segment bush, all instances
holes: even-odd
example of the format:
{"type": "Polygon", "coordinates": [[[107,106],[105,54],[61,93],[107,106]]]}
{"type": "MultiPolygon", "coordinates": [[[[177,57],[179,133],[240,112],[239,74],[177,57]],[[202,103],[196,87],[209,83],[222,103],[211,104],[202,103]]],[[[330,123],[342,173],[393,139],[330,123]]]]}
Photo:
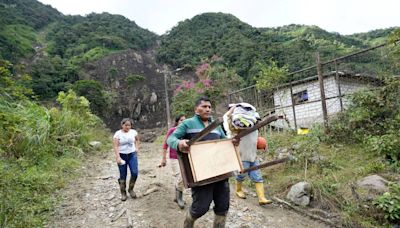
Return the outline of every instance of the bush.
{"type": "Polygon", "coordinates": [[[362,143],[367,146],[366,148],[372,152],[389,157],[392,161],[397,162],[400,158],[400,145],[399,141],[400,135],[400,101],[398,98],[400,95],[400,80],[392,77],[383,79],[383,85],[375,90],[362,91],[352,95],[351,100],[351,104],[346,112],[338,116],[338,118],[332,122],[331,126],[330,137],[335,141],[362,143]]]}
{"type": "Polygon", "coordinates": [[[132,87],[134,86],[136,82],[141,81],[143,81],[145,78],[145,76],[138,74],[129,74],[126,78],[126,79],[128,86],[128,87],[132,87]]]}
{"type": "Polygon", "coordinates": [[[378,208],[384,212],[384,218],[392,222],[400,222],[400,184],[398,183],[391,183],[389,187],[389,192],[385,192],[382,196],[378,197],[374,202],[374,205],[378,208]]]}
{"type": "MultiPolygon", "coordinates": [[[[1,78],[0,83],[0,128],[4,129],[0,133],[0,227],[42,227],[46,218],[53,209],[55,201],[54,197],[56,190],[63,187],[67,178],[74,173],[80,162],[79,158],[89,149],[88,143],[92,135],[99,137],[99,133],[103,132],[100,120],[89,111],[89,102],[83,97],[78,97],[72,90],[67,93],[61,92],[58,99],[62,109],[53,108],[49,110],[29,100],[25,97],[22,85],[7,79],[15,77],[7,68],[0,67],[1,78]]],[[[10,64],[9,69],[13,69],[10,64]]]]}

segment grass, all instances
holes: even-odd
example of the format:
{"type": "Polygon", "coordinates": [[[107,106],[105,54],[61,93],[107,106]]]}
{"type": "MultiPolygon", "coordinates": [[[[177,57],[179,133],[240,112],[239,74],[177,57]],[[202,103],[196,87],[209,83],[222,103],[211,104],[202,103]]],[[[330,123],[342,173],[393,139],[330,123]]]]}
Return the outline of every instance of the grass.
{"type": "Polygon", "coordinates": [[[270,149],[269,153],[259,154],[265,159],[273,159],[275,151],[280,148],[286,148],[292,152],[297,160],[261,170],[266,181],[266,186],[271,194],[281,198],[285,198],[292,185],[302,181],[307,181],[312,185],[313,191],[313,200],[312,207],[320,209],[329,212],[339,214],[343,223],[351,226],[355,225],[365,227],[371,227],[379,225],[374,217],[372,208],[366,210],[362,204],[353,196],[352,187],[355,186],[357,181],[366,176],[373,174],[390,177],[390,169],[379,156],[367,152],[363,145],[352,145],[326,144],[320,141],[318,137],[310,136],[301,136],[286,132],[287,133],[275,133],[271,135],[267,135],[270,149]],[[323,159],[313,162],[311,158],[317,155],[323,159]]]}

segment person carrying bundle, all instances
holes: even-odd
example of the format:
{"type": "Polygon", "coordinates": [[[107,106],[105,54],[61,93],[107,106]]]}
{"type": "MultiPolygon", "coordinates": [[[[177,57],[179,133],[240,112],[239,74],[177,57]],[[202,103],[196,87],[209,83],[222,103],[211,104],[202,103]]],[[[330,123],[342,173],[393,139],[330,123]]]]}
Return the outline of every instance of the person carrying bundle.
{"type": "MultiPolygon", "coordinates": [[[[256,111],[255,107],[247,103],[229,104],[229,111],[224,114],[223,119],[224,120],[223,125],[229,139],[238,134],[240,131],[254,126],[260,118],[258,113],[256,111]]],[[[243,167],[245,169],[259,165],[259,162],[257,156],[257,146],[259,136],[258,129],[240,139],[239,151],[243,167]]],[[[258,199],[260,205],[270,204],[272,201],[266,198],[264,192],[263,178],[259,169],[248,172],[249,178],[254,182],[258,199]]],[[[243,182],[245,178],[245,174],[239,174],[236,178],[236,195],[240,198],[245,199],[246,196],[243,190],[243,182]]],[[[265,150],[267,148],[260,148],[265,150]]]]}

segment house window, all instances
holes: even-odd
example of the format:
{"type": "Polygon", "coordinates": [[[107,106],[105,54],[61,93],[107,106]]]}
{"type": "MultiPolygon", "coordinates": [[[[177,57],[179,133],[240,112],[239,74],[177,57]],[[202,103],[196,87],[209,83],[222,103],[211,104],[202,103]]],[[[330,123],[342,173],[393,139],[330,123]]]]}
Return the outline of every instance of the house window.
{"type": "Polygon", "coordinates": [[[295,104],[301,104],[306,102],[307,100],[308,102],[308,94],[307,90],[303,90],[303,91],[293,94],[293,99],[295,104]]]}

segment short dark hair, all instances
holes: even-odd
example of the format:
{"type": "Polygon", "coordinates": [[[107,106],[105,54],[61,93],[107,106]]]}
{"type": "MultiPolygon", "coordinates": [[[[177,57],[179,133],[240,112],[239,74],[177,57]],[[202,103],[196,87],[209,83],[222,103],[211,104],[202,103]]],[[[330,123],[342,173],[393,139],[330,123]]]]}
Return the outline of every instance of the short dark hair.
{"type": "Polygon", "coordinates": [[[181,114],[177,116],[176,115],[175,122],[174,126],[177,126],[180,119],[185,116],[185,114],[181,114]]]}
{"type": "Polygon", "coordinates": [[[199,98],[198,98],[195,103],[195,107],[199,106],[202,102],[203,101],[212,103],[211,102],[211,101],[207,96],[203,96],[199,98]]]}

